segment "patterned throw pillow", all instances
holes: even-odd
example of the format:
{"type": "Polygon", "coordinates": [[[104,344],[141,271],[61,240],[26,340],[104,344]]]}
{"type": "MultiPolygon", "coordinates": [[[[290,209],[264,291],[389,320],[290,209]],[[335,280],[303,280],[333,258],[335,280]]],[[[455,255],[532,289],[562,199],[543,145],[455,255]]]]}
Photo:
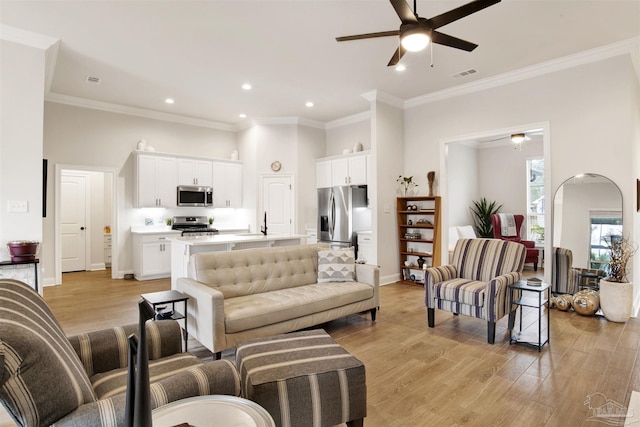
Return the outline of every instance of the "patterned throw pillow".
{"type": "Polygon", "coordinates": [[[344,249],[326,249],[318,250],[318,283],[355,281],[355,258],[353,247],[344,249]]]}

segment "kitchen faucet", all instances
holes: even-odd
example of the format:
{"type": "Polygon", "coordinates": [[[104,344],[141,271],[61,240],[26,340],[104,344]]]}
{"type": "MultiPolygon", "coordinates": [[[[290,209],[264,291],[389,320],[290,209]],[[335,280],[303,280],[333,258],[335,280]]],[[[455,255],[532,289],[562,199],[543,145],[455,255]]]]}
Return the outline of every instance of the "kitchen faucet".
{"type": "Polygon", "coordinates": [[[260,230],[262,234],[267,235],[267,214],[265,210],[264,217],[264,225],[261,226],[260,230]]]}

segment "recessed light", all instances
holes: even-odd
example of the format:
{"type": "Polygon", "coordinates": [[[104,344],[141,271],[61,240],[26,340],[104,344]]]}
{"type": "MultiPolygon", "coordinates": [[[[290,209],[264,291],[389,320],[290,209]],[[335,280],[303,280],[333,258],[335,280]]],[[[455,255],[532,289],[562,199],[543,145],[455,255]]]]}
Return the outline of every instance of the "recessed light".
{"type": "Polygon", "coordinates": [[[170,104],[174,104],[175,100],[174,102],[174,99],[170,98],[166,98],[165,101],[165,103],[170,104]]]}
{"type": "Polygon", "coordinates": [[[314,105],[314,103],[310,101],[306,102],[305,106],[308,107],[313,107],[314,105]]]}
{"type": "Polygon", "coordinates": [[[406,66],[402,64],[398,64],[395,68],[396,71],[401,72],[406,70],[406,66]]]}
{"type": "Polygon", "coordinates": [[[251,84],[247,83],[245,83],[242,85],[242,89],[246,90],[250,90],[252,88],[251,84]]]}
{"type": "Polygon", "coordinates": [[[245,118],[248,116],[244,113],[240,113],[239,116],[241,118],[245,118]]]}

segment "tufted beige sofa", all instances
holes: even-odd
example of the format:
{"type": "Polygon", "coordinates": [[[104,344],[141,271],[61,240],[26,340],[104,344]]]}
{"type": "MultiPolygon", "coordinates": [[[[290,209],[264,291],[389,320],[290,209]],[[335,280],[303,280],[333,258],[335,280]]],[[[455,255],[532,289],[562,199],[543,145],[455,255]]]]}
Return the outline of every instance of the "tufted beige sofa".
{"type": "Polygon", "coordinates": [[[200,343],[218,356],[221,351],[235,347],[237,343],[249,339],[285,333],[309,327],[352,314],[370,311],[373,322],[379,303],[379,270],[375,265],[355,264],[356,281],[318,283],[318,248],[328,249],[318,244],[282,247],[251,249],[227,252],[198,253],[191,256],[189,263],[189,277],[177,279],[176,288],[189,296],[187,312],[189,331],[200,343]]]}

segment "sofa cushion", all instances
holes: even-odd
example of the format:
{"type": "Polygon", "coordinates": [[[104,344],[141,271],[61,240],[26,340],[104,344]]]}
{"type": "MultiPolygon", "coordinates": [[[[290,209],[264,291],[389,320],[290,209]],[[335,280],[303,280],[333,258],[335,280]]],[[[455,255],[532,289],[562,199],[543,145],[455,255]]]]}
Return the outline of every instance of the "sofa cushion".
{"type": "Polygon", "coordinates": [[[355,281],[355,257],[353,248],[347,248],[343,249],[322,249],[318,250],[318,283],[335,282],[342,282],[355,281]]]}
{"type": "Polygon", "coordinates": [[[240,332],[324,311],[368,299],[373,297],[374,290],[372,286],[357,282],[332,282],[305,286],[228,299],[225,299],[225,329],[227,334],[240,332]]]}
{"type": "Polygon", "coordinates": [[[484,306],[486,289],[488,284],[487,282],[471,280],[460,278],[453,279],[438,283],[434,287],[436,298],[446,300],[453,301],[474,306],[484,306]]]}
{"type": "Polygon", "coordinates": [[[3,373],[0,388],[0,399],[8,411],[19,425],[50,425],[60,418],[86,403],[94,402],[96,397],[88,377],[77,355],[65,336],[53,314],[40,295],[23,282],[3,278],[0,282],[0,338],[3,364],[0,369],[3,373]]]}
{"type": "Polygon", "coordinates": [[[269,291],[312,284],[317,282],[317,245],[300,245],[278,248],[265,248],[250,249],[226,252],[216,252],[198,253],[191,256],[189,263],[189,277],[217,289],[227,298],[256,294],[269,291]]]}

